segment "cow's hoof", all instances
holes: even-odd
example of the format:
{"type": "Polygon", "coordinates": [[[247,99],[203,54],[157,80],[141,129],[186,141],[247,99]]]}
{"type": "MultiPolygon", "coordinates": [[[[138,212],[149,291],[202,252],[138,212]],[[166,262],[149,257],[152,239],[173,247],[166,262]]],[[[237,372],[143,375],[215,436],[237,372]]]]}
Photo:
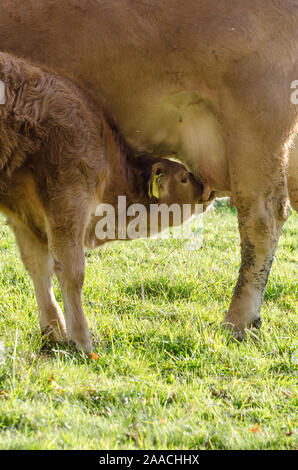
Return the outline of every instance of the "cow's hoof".
{"type": "Polygon", "coordinates": [[[229,322],[226,320],[225,319],[222,323],[222,327],[229,332],[230,336],[237,341],[241,342],[242,341],[246,339],[246,334],[244,329],[237,328],[234,324],[229,322]]]}
{"type": "Polygon", "coordinates": [[[259,317],[255,319],[252,323],[253,328],[260,329],[262,325],[262,319],[263,318],[259,317]]]}
{"type": "Polygon", "coordinates": [[[236,340],[240,342],[245,340],[246,339],[246,335],[245,330],[241,330],[237,329],[234,328],[232,332],[232,337],[236,340]]]}

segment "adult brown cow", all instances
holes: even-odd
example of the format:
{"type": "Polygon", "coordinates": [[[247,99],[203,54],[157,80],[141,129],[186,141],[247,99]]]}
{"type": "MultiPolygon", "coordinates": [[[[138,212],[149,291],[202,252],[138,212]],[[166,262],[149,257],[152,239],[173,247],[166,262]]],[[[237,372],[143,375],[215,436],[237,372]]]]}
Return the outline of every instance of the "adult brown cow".
{"type": "Polygon", "coordinates": [[[82,82],[95,99],[104,97],[106,107],[115,120],[123,134],[137,152],[145,150],[157,155],[176,154],[205,184],[205,198],[214,190],[232,195],[238,210],[242,260],[238,280],[228,314],[224,320],[233,326],[236,333],[242,337],[246,325],[260,326],[260,311],[264,291],[281,229],[287,217],[289,203],[286,176],[288,148],[298,129],[298,108],[291,100],[291,85],[298,77],[298,0],[184,0],[71,0],[0,0],[0,48],[69,72],[82,82]]]}

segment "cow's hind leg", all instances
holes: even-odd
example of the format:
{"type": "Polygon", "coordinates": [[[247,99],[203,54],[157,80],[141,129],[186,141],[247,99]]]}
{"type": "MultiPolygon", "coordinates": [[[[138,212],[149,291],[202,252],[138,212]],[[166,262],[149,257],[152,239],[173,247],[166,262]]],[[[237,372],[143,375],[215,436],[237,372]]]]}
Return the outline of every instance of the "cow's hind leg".
{"type": "Polygon", "coordinates": [[[14,232],[17,243],[20,251],[21,257],[25,267],[29,273],[33,282],[38,306],[41,332],[49,338],[55,341],[63,339],[66,339],[66,330],[63,315],[59,306],[54,296],[52,285],[53,267],[53,261],[49,253],[47,245],[42,243],[26,225],[14,219],[10,219],[8,222],[14,232]]]}
{"type": "Polygon", "coordinates": [[[293,208],[298,212],[298,137],[295,141],[295,146],[290,150],[289,157],[288,180],[288,186],[290,201],[293,208]]]}
{"type": "Polygon", "coordinates": [[[252,325],[257,327],[261,326],[260,311],[267,281],[282,227],[288,216],[289,204],[286,175],[287,155],[276,145],[275,149],[264,143],[258,144],[255,138],[245,137],[242,143],[239,136],[234,135],[235,140],[230,141],[230,150],[234,156],[231,171],[232,194],[238,211],[238,218],[241,241],[241,265],[238,279],[230,307],[225,319],[225,323],[231,325],[239,339],[245,335],[245,328],[252,325]]]}

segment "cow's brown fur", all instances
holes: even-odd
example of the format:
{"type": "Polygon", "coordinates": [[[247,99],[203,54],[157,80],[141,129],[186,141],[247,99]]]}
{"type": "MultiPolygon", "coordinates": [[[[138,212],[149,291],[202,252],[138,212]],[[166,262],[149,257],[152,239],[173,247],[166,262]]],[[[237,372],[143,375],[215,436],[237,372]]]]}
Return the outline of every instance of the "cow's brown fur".
{"type": "MultiPolygon", "coordinates": [[[[4,105],[0,105],[0,210],[6,214],[8,222],[14,231],[23,261],[33,280],[40,313],[40,323],[42,331],[65,334],[80,347],[87,350],[91,349],[90,335],[82,309],[81,294],[84,277],[84,245],[92,248],[105,242],[96,238],[95,226],[99,219],[93,213],[99,203],[111,204],[116,210],[118,195],[126,196],[126,204],[139,203],[149,209],[150,204],[190,204],[193,213],[203,194],[203,186],[179,163],[146,155],[135,159],[113,125],[109,123],[104,114],[95,109],[89,97],[70,80],[59,76],[52,71],[40,68],[25,61],[0,52],[0,78],[5,84],[6,99],[4,105]],[[51,282],[53,271],[57,276],[62,290],[66,323],[65,329],[63,317],[53,294],[51,282]],[[148,194],[154,175],[158,175],[158,198],[148,194]]],[[[148,236],[150,227],[150,213],[148,209],[148,236]]],[[[169,218],[169,224],[174,224],[174,218],[169,218]]],[[[119,235],[116,229],[115,238],[119,235]]]]}
{"type": "Polygon", "coordinates": [[[294,141],[293,147],[290,149],[289,156],[288,180],[288,187],[290,199],[291,204],[298,213],[298,141],[297,137],[294,141]]]}
{"type": "MultiPolygon", "coordinates": [[[[184,0],[141,0],[29,0],[24,7],[23,0],[0,0],[0,47],[73,73],[88,89],[95,100],[104,95],[106,105],[123,134],[136,151],[150,151],[156,156],[174,153],[205,183],[204,197],[208,197],[208,188],[231,195],[238,209],[242,256],[238,282],[226,320],[241,337],[246,327],[253,323],[258,324],[264,290],[282,226],[287,217],[288,195],[286,172],[288,157],[288,146],[297,132],[298,117],[297,106],[291,103],[291,83],[298,78],[298,12],[296,0],[184,0]]],[[[294,175],[290,181],[293,186],[298,178],[294,175]]]]}

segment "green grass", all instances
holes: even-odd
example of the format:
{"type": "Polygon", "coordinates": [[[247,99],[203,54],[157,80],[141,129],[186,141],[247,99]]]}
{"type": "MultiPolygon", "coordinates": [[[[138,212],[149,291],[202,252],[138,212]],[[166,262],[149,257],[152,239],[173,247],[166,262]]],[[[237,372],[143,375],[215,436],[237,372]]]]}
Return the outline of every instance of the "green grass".
{"type": "MultiPolygon", "coordinates": [[[[194,253],[180,246],[180,241],[158,240],[142,240],[131,243],[109,244],[100,251],[88,253],[84,300],[85,312],[95,339],[95,349],[99,355],[99,360],[92,360],[64,345],[47,348],[43,347],[38,325],[36,304],[32,286],[20,260],[11,232],[2,223],[0,241],[0,330],[5,348],[0,369],[0,449],[297,449],[297,364],[298,350],[296,314],[298,293],[297,270],[297,214],[293,212],[285,225],[268,285],[262,310],[263,328],[248,335],[247,341],[241,344],[229,339],[219,326],[229,305],[239,266],[239,238],[235,211],[219,202],[217,209],[204,216],[204,240],[202,249],[194,253]],[[51,374],[58,385],[50,381],[51,374]]],[[[61,302],[60,291],[55,283],[56,298],[61,302]]]]}

